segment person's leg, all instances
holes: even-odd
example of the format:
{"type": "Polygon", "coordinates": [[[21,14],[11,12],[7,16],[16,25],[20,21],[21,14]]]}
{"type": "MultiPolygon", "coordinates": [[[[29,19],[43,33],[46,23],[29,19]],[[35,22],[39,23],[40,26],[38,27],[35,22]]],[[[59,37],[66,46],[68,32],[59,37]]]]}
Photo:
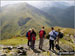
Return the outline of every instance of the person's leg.
{"type": "Polygon", "coordinates": [[[40,45],[40,43],[41,39],[39,39],[39,50],[40,48],[41,43],[40,45]]]}
{"type": "Polygon", "coordinates": [[[57,39],[58,42],[58,46],[59,44],[59,37],[58,40],[57,39]]]}
{"type": "Polygon", "coordinates": [[[30,45],[32,48],[32,37],[30,40],[31,45],[30,45]]]}
{"type": "Polygon", "coordinates": [[[33,50],[33,39],[32,41],[32,45],[31,46],[33,50]]]}
{"type": "Polygon", "coordinates": [[[29,42],[30,48],[32,45],[32,40],[30,40],[29,42]]]}
{"type": "Polygon", "coordinates": [[[41,42],[41,48],[42,50],[43,44],[44,39],[42,37],[41,42]]]}
{"type": "Polygon", "coordinates": [[[49,40],[49,47],[50,45],[49,50],[51,50],[52,43],[51,42],[53,41],[49,40]]]}
{"type": "Polygon", "coordinates": [[[31,49],[33,46],[33,40],[31,40],[31,49]]]}
{"type": "Polygon", "coordinates": [[[33,40],[33,50],[35,47],[35,40],[33,40]]]}
{"type": "Polygon", "coordinates": [[[29,39],[27,45],[29,46],[29,39]]]}
{"type": "Polygon", "coordinates": [[[52,48],[54,51],[54,40],[52,40],[52,48]]]}
{"type": "Polygon", "coordinates": [[[56,44],[58,39],[57,37],[54,42],[56,44]]]}
{"type": "Polygon", "coordinates": [[[40,37],[39,45],[39,49],[41,49],[41,39],[40,37]]]}
{"type": "Polygon", "coordinates": [[[51,49],[51,45],[50,44],[51,44],[49,39],[49,49],[50,51],[51,49]]]}
{"type": "Polygon", "coordinates": [[[40,38],[39,47],[39,49],[42,49],[43,45],[43,38],[40,38]]]}
{"type": "Polygon", "coordinates": [[[29,40],[29,46],[31,46],[31,40],[29,40]]]}

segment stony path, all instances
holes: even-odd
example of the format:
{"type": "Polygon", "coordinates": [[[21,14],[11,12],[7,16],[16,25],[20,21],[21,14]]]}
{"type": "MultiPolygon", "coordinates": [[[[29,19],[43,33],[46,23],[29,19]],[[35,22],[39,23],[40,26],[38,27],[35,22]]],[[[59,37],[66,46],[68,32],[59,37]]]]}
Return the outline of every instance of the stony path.
{"type": "Polygon", "coordinates": [[[39,50],[38,48],[39,44],[39,40],[37,40],[35,44],[35,49],[37,50],[33,51],[33,50],[28,51],[28,56],[31,54],[33,55],[31,56],[51,56],[49,55],[54,56],[59,56],[54,53],[48,50],[49,48],[49,40],[48,39],[44,39],[43,47],[43,51],[39,50]],[[29,53],[30,53],[30,54],[29,55],[29,53]]]}
{"type": "MultiPolygon", "coordinates": [[[[58,56],[56,53],[48,50],[49,49],[49,40],[48,39],[44,39],[43,50],[40,50],[38,48],[39,47],[39,40],[36,40],[36,42],[35,42],[35,49],[33,50],[27,46],[27,44],[24,44],[24,45],[20,45],[16,47],[16,49],[13,49],[10,51],[10,53],[6,53],[7,52],[7,50],[4,51],[3,50],[0,50],[0,54],[7,54],[7,56],[11,56],[10,54],[12,54],[12,56],[20,56],[20,55],[18,55],[19,53],[17,53],[18,52],[18,50],[20,51],[23,52],[23,50],[25,51],[24,53],[26,52],[26,54],[27,56],[58,56]],[[21,48],[20,50],[18,48],[20,48],[21,47],[22,48],[23,47],[24,49],[22,50],[21,48]],[[1,51],[5,52],[5,53],[3,53],[1,51]],[[16,54],[14,55],[14,54],[16,54]]],[[[0,47],[7,47],[7,46],[0,45],[0,47]]],[[[56,52],[58,53],[57,49],[56,52]]],[[[13,47],[13,46],[10,46],[10,47],[13,47]]],[[[60,54],[59,56],[61,56],[60,54]]],[[[0,55],[0,56],[2,56],[0,55]]]]}
{"type": "MultiPolygon", "coordinates": [[[[51,55],[51,56],[58,56],[55,53],[51,52],[48,49],[49,48],[49,40],[46,39],[44,40],[44,44],[43,44],[44,47],[43,47],[43,50],[39,50],[38,47],[39,46],[39,40],[38,40],[35,42],[35,50],[33,50],[27,46],[26,44],[25,45],[19,45],[19,46],[17,46],[17,49],[18,47],[24,47],[25,52],[26,50],[27,56],[50,56],[51,55]]],[[[7,46],[0,45],[0,47],[7,47],[7,46]]],[[[2,50],[1,49],[0,54],[2,54],[1,52],[2,50]]],[[[14,53],[14,52],[10,52],[10,53],[14,53]]],[[[14,51],[14,49],[13,50],[14,51]]],[[[16,50],[16,49],[15,49],[16,50]]],[[[12,51],[12,50],[11,51],[12,51]]],[[[4,54],[4,53],[3,54],[4,54]]],[[[10,55],[9,56],[10,56],[10,55]]],[[[14,56],[14,55],[13,56],[14,56]]]]}

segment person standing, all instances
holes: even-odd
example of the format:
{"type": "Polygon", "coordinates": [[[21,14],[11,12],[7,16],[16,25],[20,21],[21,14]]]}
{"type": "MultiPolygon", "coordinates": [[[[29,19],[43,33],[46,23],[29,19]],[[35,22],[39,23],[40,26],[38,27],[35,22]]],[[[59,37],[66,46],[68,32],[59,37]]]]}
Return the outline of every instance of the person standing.
{"type": "Polygon", "coordinates": [[[36,31],[35,33],[34,29],[32,29],[31,35],[32,45],[31,43],[31,48],[34,49],[35,48],[35,44],[36,36],[36,31]]]}
{"type": "Polygon", "coordinates": [[[59,28],[58,30],[58,36],[56,42],[57,40],[57,42],[59,46],[59,41],[60,35],[61,33],[59,28]]]}
{"type": "Polygon", "coordinates": [[[52,26],[51,28],[51,32],[49,32],[50,37],[49,40],[50,38],[49,43],[49,50],[51,50],[51,48],[54,52],[54,40],[56,39],[56,35],[57,35],[55,32],[54,28],[52,26]]]}
{"type": "Polygon", "coordinates": [[[46,34],[45,29],[44,31],[44,27],[42,27],[42,28],[39,32],[39,39],[40,37],[39,45],[39,49],[43,50],[42,49],[44,40],[44,38],[46,34]]]}
{"type": "Polygon", "coordinates": [[[58,35],[56,40],[58,45],[59,45],[59,39],[62,38],[63,38],[64,34],[59,30],[61,29],[58,29],[58,35]]]}
{"type": "Polygon", "coordinates": [[[28,29],[30,30],[26,33],[26,37],[28,38],[28,40],[27,44],[30,48],[31,44],[31,33],[32,29],[28,29]]]}

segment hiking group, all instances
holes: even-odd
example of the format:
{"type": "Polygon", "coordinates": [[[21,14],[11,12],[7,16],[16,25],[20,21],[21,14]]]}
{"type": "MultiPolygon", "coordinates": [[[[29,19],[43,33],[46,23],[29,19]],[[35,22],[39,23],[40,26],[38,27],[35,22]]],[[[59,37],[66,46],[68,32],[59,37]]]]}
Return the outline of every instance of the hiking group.
{"type": "MultiPolygon", "coordinates": [[[[50,49],[54,50],[54,47],[55,45],[58,50],[60,50],[59,45],[59,39],[63,37],[63,33],[60,32],[60,30],[59,28],[56,32],[53,27],[51,27],[51,31],[49,33],[49,50],[52,50],[50,49]],[[57,43],[56,46],[55,44],[56,42],[57,43]],[[55,43],[54,43],[54,42],[55,42],[55,43]]],[[[28,41],[27,45],[32,49],[36,48],[35,47],[36,34],[35,30],[33,29],[29,29],[29,30],[26,34],[26,36],[28,40],[28,41]]],[[[45,27],[41,27],[43,28],[39,31],[39,49],[42,50],[43,46],[44,39],[46,38],[46,34],[45,27]]]]}

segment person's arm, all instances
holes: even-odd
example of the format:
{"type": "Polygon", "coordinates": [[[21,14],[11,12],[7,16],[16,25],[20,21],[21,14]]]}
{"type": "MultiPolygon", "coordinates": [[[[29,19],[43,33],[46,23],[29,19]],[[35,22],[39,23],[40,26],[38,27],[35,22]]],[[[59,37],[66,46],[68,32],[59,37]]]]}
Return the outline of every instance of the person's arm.
{"type": "Polygon", "coordinates": [[[44,30],[44,36],[46,39],[46,32],[44,30]]]}
{"type": "Polygon", "coordinates": [[[45,36],[46,34],[46,32],[44,31],[45,36]]]}
{"type": "Polygon", "coordinates": [[[41,29],[39,32],[40,34],[41,29]]]}
{"type": "Polygon", "coordinates": [[[52,35],[52,32],[49,32],[49,35],[52,35]]]}
{"type": "Polygon", "coordinates": [[[32,32],[30,35],[31,38],[32,34],[32,32]]]}
{"type": "Polygon", "coordinates": [[[36,32],[35,35],[36,37],[36,32]]]}

